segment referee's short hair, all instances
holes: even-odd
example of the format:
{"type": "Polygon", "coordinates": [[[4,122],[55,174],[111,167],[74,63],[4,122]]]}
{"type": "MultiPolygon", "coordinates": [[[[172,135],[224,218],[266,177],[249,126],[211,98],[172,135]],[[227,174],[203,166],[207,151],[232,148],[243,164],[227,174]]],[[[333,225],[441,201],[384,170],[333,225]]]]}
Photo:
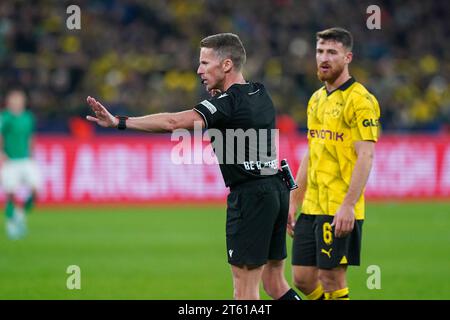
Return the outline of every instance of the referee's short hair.
{"type": "Polygon", "coordinates": [[[221,33],[219,34],[211,35],[201,40],[200,45],[201,48],[211,48],[216,51],[216,52],[221,59],[231,59],[233,63],[236,70],[241,70],[246,61],[246,52],[244,47],[240,39],[236,34],[230,33],[221,33]]]}
{"type": "Polygon", "coordinates": [[[333,27],[333,28],[326,29],[316,33],[316,37],[317,41],[322,40],[334,40],[334,41],[342,43],[344,47],[351,51],[353,46],[353,37],[351,33],[347,30],[342,28],[337,27],[333,27]]]}

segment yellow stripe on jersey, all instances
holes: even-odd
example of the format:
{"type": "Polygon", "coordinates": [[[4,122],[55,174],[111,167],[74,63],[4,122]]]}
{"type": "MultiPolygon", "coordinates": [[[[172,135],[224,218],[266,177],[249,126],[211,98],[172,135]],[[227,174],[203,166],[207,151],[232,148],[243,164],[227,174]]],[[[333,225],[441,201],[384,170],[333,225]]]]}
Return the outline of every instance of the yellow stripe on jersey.
{"type": "MultiPolygon", "coordinates": [[[[301,211],[306,214],[319,214],[334,215],[342,202],[348,190],[353,170],[357,157],[354,147],[354,142],[363,140],[377,142],[379,134],[379,123],[380,111],[378,103],[375,97],[367,91],[365,87],[351,78],[339,88],[330,93],[323,87],[315,92],[309,101],[307,110],[308,118],[308,136],[309,152],[307,188],[301,211]]],[[[364,219],[364,196],[362,195],[355,207],[355,219],[364,219]]]]}

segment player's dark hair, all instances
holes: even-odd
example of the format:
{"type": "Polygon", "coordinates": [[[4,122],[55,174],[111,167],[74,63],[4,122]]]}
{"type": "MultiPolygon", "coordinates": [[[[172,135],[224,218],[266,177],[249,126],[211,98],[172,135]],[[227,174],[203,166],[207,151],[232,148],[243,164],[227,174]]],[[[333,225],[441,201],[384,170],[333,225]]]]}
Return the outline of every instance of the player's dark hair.
{"type": "Polygon", "coordinates": [[[233,63],[236,70],[241,70],[246,61],[246,52],[244,47],[240,39],[237,35],[230,33],[222,33],[218,34],[212,35],[201,40],[200,45],[201,48],[211,48],[223,59],[227,58],[231,59],[233,63]]]}
{"type": "Polygon", "coordinates": [[[342,43],[344,47],[351,51],[353,46],[353,37],[351,33],[347,30],[342,28],[337,27],[333,27],[316,33],[316,37],[317,41],[321,40],[334,40],[334,41],[342,43]]]}

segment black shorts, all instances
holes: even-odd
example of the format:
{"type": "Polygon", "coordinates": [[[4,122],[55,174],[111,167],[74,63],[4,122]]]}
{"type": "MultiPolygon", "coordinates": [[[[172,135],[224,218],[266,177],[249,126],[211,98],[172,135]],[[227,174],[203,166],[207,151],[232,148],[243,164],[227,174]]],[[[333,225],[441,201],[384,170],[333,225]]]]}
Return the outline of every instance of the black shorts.
{"type": "Polygon", "coordinates": [[[335,238],[334,233],[335,227],[330,227],[334,217],[327,215],[311,215],[301,214],[296,223],[294,231],[294,236],[292,252],[292,264],[302,266],[316,266],[321,269],[331,269],[341,265],[360,265],[360,258],[362,231],[363,220],[356,220],[354,228],[350,234],[342,238],[335,238]]]}
{"type": "Polygon", "coordinates": [[[226,238],[228,262],[233,265],[237,265],[258,266],[266,264],[268,260],[281,260],[285,259],[287,255],[286,244],[286,234],[287,218],[289,206],[289,192],[285,184],[278,175],[272,177],[250,181],[232,188],[227,200],[227,209],[226,238]]]}

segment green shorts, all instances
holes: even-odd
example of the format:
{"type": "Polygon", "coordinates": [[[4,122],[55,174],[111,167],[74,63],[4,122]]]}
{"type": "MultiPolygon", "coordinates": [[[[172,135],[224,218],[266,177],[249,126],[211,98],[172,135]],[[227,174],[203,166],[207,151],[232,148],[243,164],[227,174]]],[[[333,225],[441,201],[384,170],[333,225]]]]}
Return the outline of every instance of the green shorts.
{"type": "Polygon", "coordinates": [[[354,227],[351,233],[345,237],[341,238],[335,238],[334,233],[335,228],[330,226],[334,217],[329,215],[313,215],[301,214],[298,219],[295,226],[292,253],[292,264],[302,266],[316,266],[321,269],[333,269],[340,265],[360,265],[360,258],[362,231],[363,220],[356,220],[354,227]]]}
{"type": "Polygon", "coordinates": [[[286,234],[287,218],[289,206],[289,191],[284,183],[279,176],[275,176],[262,179],[250,181],[232,188],[227,200],[227,209],[226,238],[228,262],[233,265],[237,265],[258,266],[266,264],[268,260],[281,260],[285,259],[287,255],[286,244],[286,234]]]}

